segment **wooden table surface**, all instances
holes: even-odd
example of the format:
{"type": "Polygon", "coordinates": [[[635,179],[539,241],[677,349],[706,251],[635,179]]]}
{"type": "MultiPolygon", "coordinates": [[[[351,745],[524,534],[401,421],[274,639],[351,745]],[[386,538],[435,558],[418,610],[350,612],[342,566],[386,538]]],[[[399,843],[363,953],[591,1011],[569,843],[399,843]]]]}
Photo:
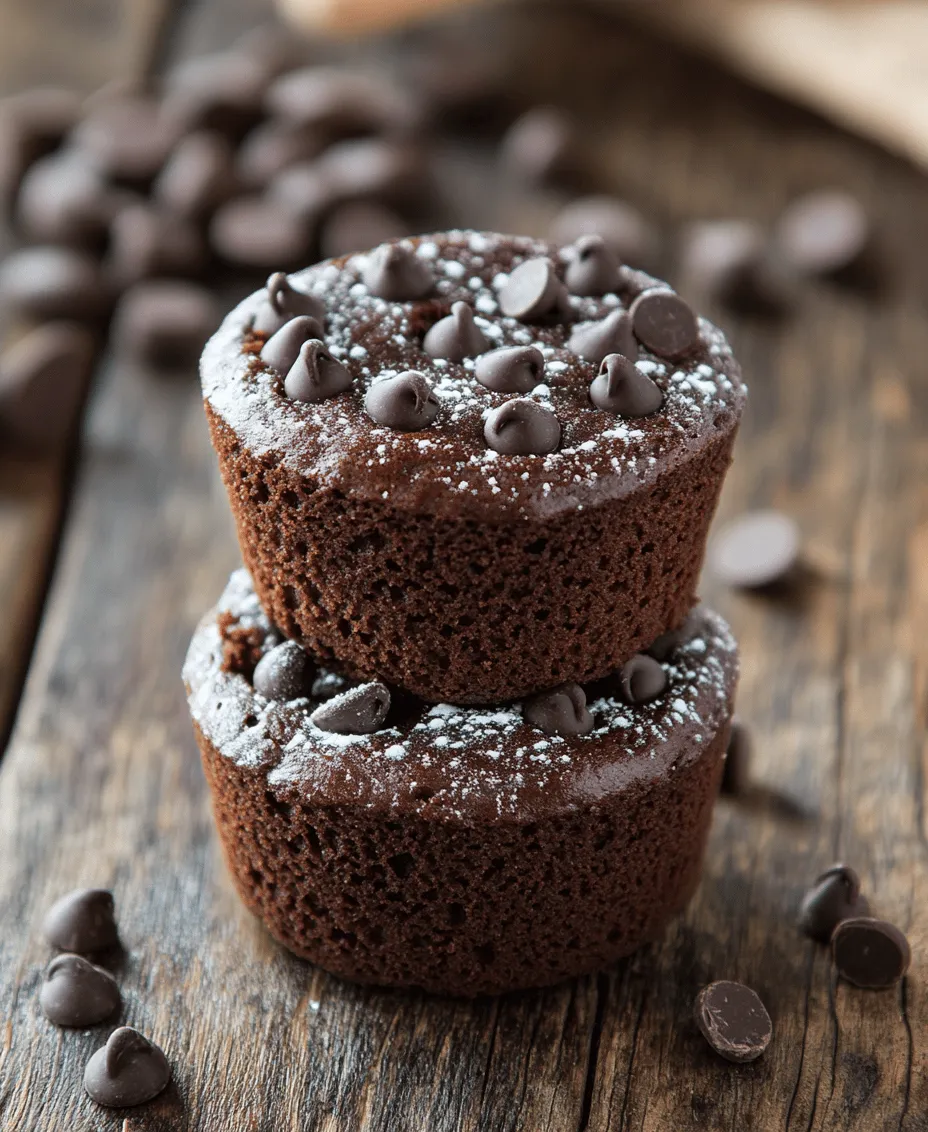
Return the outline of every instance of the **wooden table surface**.
{"type": "MultiPolygon", "coordinates": [[[[744,803],[719,803],[700,894],[662,941],[602,974],[542,992],[468,1003],[354,988],[287,956],[237,904],[220,857],[178,673],[194,622],[216,597],[237,555],[194,380],[160,381],[114,360],[103,361],[75,461],[64,452],[27,466],[0,459],[0,731],[17,715],[0,771],[0,1127],[11,1132],[175,1132],[542,1132],[928,1129],[928,888],[925,817],[928,687],[928,189],[919,173],[871,147],[622,26],[556,9],[527,21],[517,81],[537,96],[565,90],[594,137],[604,182],[672,225],[696,216],[737,214],[769,220],[795,191],[836,182],[867,200],[893,253],[892,286],[878,297],[812,285],[792,318],[773,326],[710,310],[730,331],[751,385],[751,401],[722,505],[725,514],[770,503],[799,520],[816,573],[794,598],[778,602],[704,589],[732,623],[744,649],[739,711],[757,730],[756,787],[744,803]],[[107,1032],[65,1033],[45,1022],[36,998],[48,952],[37,931],[43,910],[64,890],[89,884],[113,887],[127,953],[120,973],[126,1017],[168,1051],[176,1079],[166,1096],[140,1109],[114,1113],[95,1107],[80,1091],[81,1068],[107,1032]],[[894,990],[871,993],[836,984],[826,953],[797,934],[794,915],[804,885],[837,857],[855,864],[879,912],[908,932],[914,957],[911,974],[894,990]],[[689,1020],[693,997],[707,979],[740,978],[758,989],[775,1021],[775,1042],[759,1062],[737,1068],[713,1057],[689,1020]]],[[[86,86],[226,43],[264,14],[258,0],[0,0],[0,75],[9,89],[53,75],[86,86]]],[[[462,220],[526,228],[543,219],[493,192],[473,193],[462,166],[449,180],[472,210],[462,220]]]]}

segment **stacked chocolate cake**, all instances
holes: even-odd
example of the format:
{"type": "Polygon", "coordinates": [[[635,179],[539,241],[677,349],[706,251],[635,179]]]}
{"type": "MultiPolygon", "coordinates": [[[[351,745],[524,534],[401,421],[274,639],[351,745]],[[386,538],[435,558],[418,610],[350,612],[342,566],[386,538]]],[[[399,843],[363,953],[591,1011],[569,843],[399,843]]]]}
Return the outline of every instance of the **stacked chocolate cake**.
{"type": "Polygon", "coordinates": [[[696,887],[724,757],[738,668],[736,645],[722,619],[694,602],[707,532],[729,460],[746,392],[726,339],[663,283],[623,265],[596,236],[562,248],[525,238],[457,231],[396,242],[272,280],[232,312],[205,351],[201,365],[206,411],[246,561],[194,636],[183,674],[225,853],[241,896],[286,947],[335,973],[360,981],[470,995],[546,984],[605,965],[658,934],[696,887]]]}

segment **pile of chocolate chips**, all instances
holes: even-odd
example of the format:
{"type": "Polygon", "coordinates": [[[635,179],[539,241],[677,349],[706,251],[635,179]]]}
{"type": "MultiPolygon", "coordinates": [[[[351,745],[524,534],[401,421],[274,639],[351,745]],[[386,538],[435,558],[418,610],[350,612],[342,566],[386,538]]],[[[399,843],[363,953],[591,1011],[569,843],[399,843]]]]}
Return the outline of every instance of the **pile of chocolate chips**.
{"type": "MultiPolygon", "coordinates": [[[[120,943],[112,894],[104,889],[83,889],[70,892],[54,903],[43,920],[43,935],[59,952],[46,969],[39,1000],[45,1016],[57,1026],[84,1029],[113,1020],[122,1011],[122,999],[117,982],[103,965],[119,951],[120,943]]],[[[172,1074],[164,1052],[131,1026],[121,1026],[113,1030],[105,1044],[96,1051],[86,1065],[83,1080],[84,1089],[95,1102],[108,1107],[130,1107],[149,1101],[166,1089],[172,1074]]]]}

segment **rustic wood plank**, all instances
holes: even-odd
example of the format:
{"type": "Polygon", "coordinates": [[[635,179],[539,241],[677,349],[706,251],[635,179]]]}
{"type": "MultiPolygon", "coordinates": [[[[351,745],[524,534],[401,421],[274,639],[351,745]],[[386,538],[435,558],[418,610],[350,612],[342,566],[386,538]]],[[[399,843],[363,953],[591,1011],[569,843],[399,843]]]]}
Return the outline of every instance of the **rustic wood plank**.
{"type": "MultiPolygon", "coordinates": [[[[601,147],[614,183],[673,221],[729,210],[767,218],[798,188],[838,180],[867,196],[902,253],[900,287],[878,304],[828,288],[811,289],[799,314],[780,329],[718,315],[730,326],[752,384],[752,403],[724,504],[727,512],[771,502],[797,514],[814,557],[829,567],[793,601],[778,603],[711,592],[741,637],[745,660],[740,710],[758,727],[758,790],[746,805],[718,807],[706,878],[694,905],[663,941],[610,972],[545,992],[467,1003],[353,988],[286,956],[242,910],[224,874],[179,683],[179,667],[194,622],[214,599],[237,555],[193,384],[157,382],[111,363],[95,402],[63,554],[11,751],[0,773],[0,1018],[0,1124],[18,1129],[156,1129],[441,1132],[702,1128],[924,1129],[928,1102],[925,1051],[928,1023],[922,972],[926,938],[924,787],[928,693],[928,387],[922,362],[928,347],[928,268],[918,253],[928,231],[923,185],[912,169],[648,41],[595,24],[595,51],[578,16],[538,21],[525,49],[537,59],[543,37],[585,65],[571,93],[585,119],[603,124],[601,147]],[[79,1093],[81,1067],[104,1034],[61,1034],[41,1019],[35,995],[47,953],[36,932],[42,910],[59,893],[78,883],[111,884],[128,948],[121,972],[127,1019],[166,1045],[176,1068],[176,1087],[165,1098],[127,1115],[99,1111],[79,1093]],[[867,993],[834,986],[824,955],[798,936],[791,923],[804,882],[839,853],[858,865],[879,909],[909,931],[915,956],[912,974],[896,992],[867,993]],[[713,1060],[688,1020],[693,996],[704,979],[742,977],[758,987],[774,1014],[776,1041],[762,1061],[740,1069],[713,1060]],[[614,114],[603,106],[603,73],[624,75],[614,114]]],[[[543,85],[537,67],[525,79],[543,85]]]]}
{"type": "MultiPolygon", "coordinates": [[[[170,0],[65,0],[39,5],[24,4],[19,0],[0,0],[0,93],[5,94],[46,82],[88,92],[111,79],[141,75],[147,67],[170,0]]],[[[35,626],[53,559],[69,475],[69,453],[63,449],[28,461],[0,450],[0,657],[0,752],[4,744],[34,637],[35,626]]]]}

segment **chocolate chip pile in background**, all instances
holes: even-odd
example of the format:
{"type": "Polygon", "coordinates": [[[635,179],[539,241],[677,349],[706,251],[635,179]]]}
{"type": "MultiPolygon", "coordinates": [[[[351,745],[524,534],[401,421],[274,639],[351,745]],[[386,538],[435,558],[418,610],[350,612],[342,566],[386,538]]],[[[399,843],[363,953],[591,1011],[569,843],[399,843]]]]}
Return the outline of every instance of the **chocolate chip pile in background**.
{"type": "MultiPolygon", "coordinates": [[[[120,357],[153,369],[192,369],[198,353],[228,303],[229,285],[245,294],[269,273],[356,251],[413,231],[473,225],[474,217],[454,214],[453,172],[442,165],[446,137],[494,133],[497,159],[481,171],[488,198],[504,183],[527,194],[556,192],[562,210],[547,233],[563,244],[591,234],[601,236],[610,255],[641,269],[669,268],[675,258],[680,289],[742,309],[781,313],[793,305],[802,278],[830,276],[850,280],[871,277],[877,257],[869,219],[857,201],[836,189],[812,193],[793,203],[768,234],[749,220],[700,221],[672,238],[629,203],[606,194],[581,128],[557,107],[514,108],[506,83],[505,46],[432,40],[425,50],[409,50],[399,74],[389,77],[361,64],[312,63],[290,34],[268,26],[251,33],[225,52],[189,60],[146,89],[114,83],[83,99],[69,91],[40,87],[0,103],[0,198],[20,246],[0,264],[0,312],[15,323],[15,344],[0,356],[0,438],[26,451],[58,448],[71,432],[108,326],[120,357]]],[[[594,283],[599,264],[595,255],[582,268],[594,283]]]]}

